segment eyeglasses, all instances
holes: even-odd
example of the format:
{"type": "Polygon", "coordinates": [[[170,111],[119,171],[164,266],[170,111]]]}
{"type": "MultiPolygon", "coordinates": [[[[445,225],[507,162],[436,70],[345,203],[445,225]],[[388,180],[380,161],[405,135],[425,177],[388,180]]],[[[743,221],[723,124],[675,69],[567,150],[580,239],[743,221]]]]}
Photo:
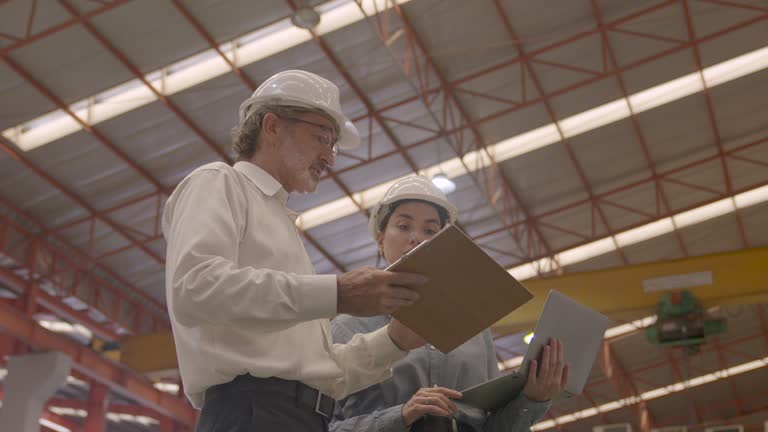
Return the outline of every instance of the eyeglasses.
{"type": "Polygon", "coordinates": [[[321,124],[295,117],[279,117],[285,120],[298,123],[302,123],[314,126],[323,130],[327,134],[314,134],[315,137],[320,145],[330,150],[333,156],[337,156],[339,149],[337,143],[338,137],[336,137],[333,129],[321,124]]]}

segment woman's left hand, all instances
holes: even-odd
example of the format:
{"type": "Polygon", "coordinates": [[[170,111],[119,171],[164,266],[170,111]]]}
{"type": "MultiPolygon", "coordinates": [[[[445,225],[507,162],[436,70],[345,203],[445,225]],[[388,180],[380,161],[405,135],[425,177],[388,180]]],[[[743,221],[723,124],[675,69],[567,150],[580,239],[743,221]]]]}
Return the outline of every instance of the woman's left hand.
{"type": "Polygon", "coordinates": [[[568,380],[568,366],[564,364],[563,357],[563,343],[556,339],[550,339],[549,343],[543,347],[540,365],[536,360],[531,361],[526,385],[523,391],[524,395],[530,400],[538,402],[542,402],[550,400],[555,396],[562,392],[568,380]]]}

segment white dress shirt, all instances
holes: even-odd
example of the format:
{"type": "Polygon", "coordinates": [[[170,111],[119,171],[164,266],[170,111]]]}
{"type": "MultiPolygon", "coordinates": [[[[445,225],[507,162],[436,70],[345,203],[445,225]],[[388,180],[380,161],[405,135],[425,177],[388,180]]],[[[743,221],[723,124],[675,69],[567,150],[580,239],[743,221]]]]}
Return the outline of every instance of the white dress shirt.
{"type": "Polygon", "coordinates": [[[335,275],[316,275],[295,225],[296,214],[286,208],[288,193],[272,176],[254,164],[239,161],[233,168],[221,161],[199,167],[180,183],[166,203],[163,216],[163,232],[167,241],[166,284],[167,301],[185,393],[196,408],[202,407],[206,388],[230,381],[241,374],[297,380],[338,399],[391,376],[391,365],[406,354],[395,346],[385,328],[356,337],[346,344],[333,344],[329,319],[336,314],[337,280],[335,275]]]}

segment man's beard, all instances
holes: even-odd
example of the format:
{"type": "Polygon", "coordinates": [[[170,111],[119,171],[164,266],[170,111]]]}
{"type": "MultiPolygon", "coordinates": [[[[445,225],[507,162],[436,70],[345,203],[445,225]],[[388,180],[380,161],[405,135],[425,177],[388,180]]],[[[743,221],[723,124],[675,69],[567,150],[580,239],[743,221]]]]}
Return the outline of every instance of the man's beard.
{"type": "Polygon", "coordinates": [[[315,192],[322,176],[327,170],[327,165],[322,161],[316,161],[312,163],[307,167],[307,160],[302,158],[300,159],[293,159],[294,163],[289,167],[295,174],[294,178],[297,180],[296,185],[294,185],[294,193],[311,193],[315,192]],[[317,171],[316,175],[313,171],[317,171]]]}

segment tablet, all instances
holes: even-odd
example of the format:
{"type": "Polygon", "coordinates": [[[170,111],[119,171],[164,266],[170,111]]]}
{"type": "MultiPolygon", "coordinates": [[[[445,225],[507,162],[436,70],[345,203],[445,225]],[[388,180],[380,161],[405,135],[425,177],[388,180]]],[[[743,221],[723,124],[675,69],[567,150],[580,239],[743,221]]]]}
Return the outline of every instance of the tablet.
{"type": "Polygon", "coordinates": [[[609,324],[609,319],[600,313],[578,303],[560,292],[552,290],[548,296],[534,331],[534,336],[527,350],[519,370],[479,385],[463,390],[462,402],[481,408],[490,410],[502,407],[519,394],[525,386],[528,368],[531,360],[540,358],[541,351],[551,338],[556,338],[563,342],[565,363],[569,364],[569,377],[563,393],[558,397],[569,397],[580,394],[588,378],[601,345],[603,335],[609,324]]]}

